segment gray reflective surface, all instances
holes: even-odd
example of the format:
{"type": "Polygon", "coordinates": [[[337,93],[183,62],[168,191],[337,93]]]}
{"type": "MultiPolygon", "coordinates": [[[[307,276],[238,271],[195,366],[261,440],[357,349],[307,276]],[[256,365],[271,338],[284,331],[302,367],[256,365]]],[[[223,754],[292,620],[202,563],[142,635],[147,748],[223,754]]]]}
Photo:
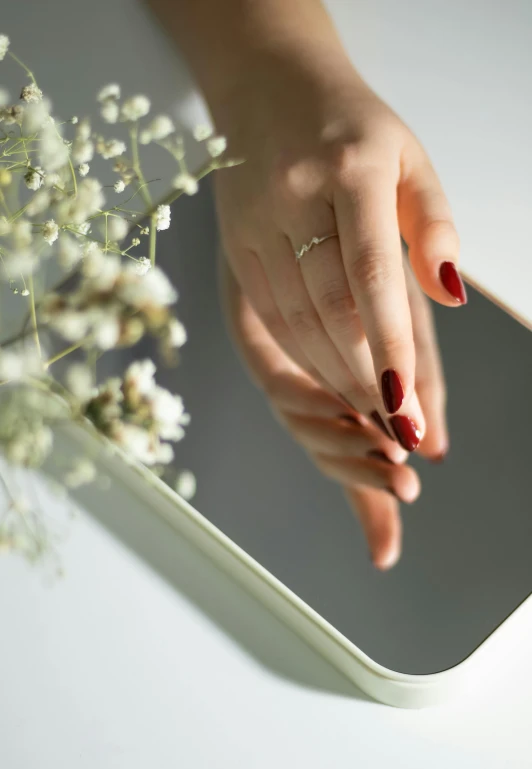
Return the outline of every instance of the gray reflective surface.
{"type": "Polygon", "coordinates": [[[455,311],[436,309],[448,380],[451,451],[446,463],[438,467],[413,459],[421,474],[424,490],[415,506],[404,506],[404,554],[399,566],[384,575],[371,566],[361,531],[337,487],[320,476],[300,450],[272,419],[265,401],[248,380],[228,340],[220,314],[215,273],[216,232],[209,189],[205,186],[198,197],[186,200],[174,209],[172,230],[161,235],[160,261],[174,278],[181,292],[179,311],[190,333],[180,369],[161,372],[160,381],[182,394],[193,417],[186,440],[178,447],[177,466],[192,468],[197,475],[199,489],[193,505],[375,660],[402,672],[429,673],[448,668],[467,656],[532,590],[532,515],[530,500],[531,457],[528,436],[531,421],[532,335],[471,289],[469,307],[455,311]]]}

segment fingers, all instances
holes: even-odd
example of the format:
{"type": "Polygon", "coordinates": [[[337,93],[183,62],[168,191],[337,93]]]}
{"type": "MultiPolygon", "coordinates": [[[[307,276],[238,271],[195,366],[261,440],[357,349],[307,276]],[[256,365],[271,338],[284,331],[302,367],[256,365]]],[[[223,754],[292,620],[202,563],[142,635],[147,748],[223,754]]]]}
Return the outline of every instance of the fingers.
{"type": "Polygon", "coordinates": [[[432,312],[429,302],[421,290],[417,281],[405,259],[405,269],[416,350],[416,390],[427,424],[426,432],[419,448],[419,453],[433,461],[442,461],[449,448],[449,439],[445,409],[446,403],[446,389],[443,370],[432,312]]]}
{"type": "Polygon", "coordinates": [[[396,415],[390,420],[396,437],[407,450],[415,450],[425,429],[424,418],[415,393],[415,353],[409,304],[406,289],[396,208],[396,187],[393,179],[379,172],[370,172],[352,188],[345,186],[336,194],[335,207],[345,272],[369,343],[377,381],[380,385],[383,402],[387,412],[396,415]]]}
{"type": "Polygon", "coordinates": [[[263,250],[259,256],[270,286],[272,296],[288,328],[305,356],[317,370],[320,376],[330,384],[335,391],[343,395],[354,408],[363,413],[371,410],[371,403],[365,391],[359,382],[353,375],[328,335],[304,284],[298,263],[288,238],[279,232],[264,237],[263,250]]]}
{"type": "Polygon", "coordinates": [[[414,502],[420,494],[421,486],[418,475],[414,469],[407,465],[394,465],[375,459],[354,459],[347,457],[340,457],[321,454],[315,454],[314,460],[321,471],[330,478],[345,486],[362,485],[388,491],[402,501],[409,503],[414,502]]]}
{"type": "Polygon", "coordinates": [[[370,554],[374,565],[381,570],[388,570],[397,563],[401,552],[402,528],[398,502],[392,496],[381,491],[364,487],[345,487],[344,491],[348,500],[361,524],[370,549],[370,554]]]}
{"type": "Polygon", "coordinates": [[[409,256],[415,275],[426,294],[439,303],[452,307],[462,305],[467,302],[466,290],[458,272],[459,240],[454,224],[449,204],[436,174],[429,160],[422,150],[416,145],[410,152],[409,160],[404,163],[403,174],[398,187],[398,213],[401,232],[409,247],[409,256]]]}
{"type": "Polygon", "coordinates": [[[345,419],[332,419],[317,418],[312,409],[304,413],[285,412],[282,417],[283,423],[305,449],[313,454],[326,455],[331,457],[369,459],[395,464],[399,464],[405,461],[407,454],[397,443],[389,441],[381,434],[345,419]]]}

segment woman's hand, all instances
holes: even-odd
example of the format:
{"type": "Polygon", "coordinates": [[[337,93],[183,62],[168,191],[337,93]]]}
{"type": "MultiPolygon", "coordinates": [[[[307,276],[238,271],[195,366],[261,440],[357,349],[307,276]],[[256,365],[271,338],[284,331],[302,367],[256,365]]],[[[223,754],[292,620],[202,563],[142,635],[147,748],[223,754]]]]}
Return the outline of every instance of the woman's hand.
{"type": "MultiPolygon", "coordinates": [[[[312,51],[310,43],[256,57],[252,68],[216,108],[217,127],[228,136],[231,154],[247,159],[243,165],[216,174],[215,189],[223,242],[234,274],[264,325],[283,349],[306,370],[327,383],[360,413],[387,418],[401,446],[413,451],[426,431],[426,420],[415,385],[415,348],[401,248],[401,234],[408,243],[413,270],[423,290],[434,300],[451,307],[466,302],[464,287],[457,273],[458,239],[447,200],[426,154],[411,132],[356,74],[339,47],[312,51]],[[339,233],[311,250],[297,262],[294,253],[311,238],[339,233]]],[[[446,449],[443,445],[434,447],[437,455],[446,449]]]]}
{"type": "MultiPolygon", "coordinates": [[[[401,548],[401,522],[399,512],[399,500],[412,503],[420,493],[420,481],[414,470],[403,463],[408,454],[366,419],[345,406],[340,399],[319,384],[284,352],[268,331],[242,292],[226,260],[222,258],[220,262],[224,302],[231,332],[249,370],[257,385],[266,393],[275,415],[307,452],[323,473],[341,484],[364,529],[373,562],[380,569],[390,568],[399,559],[401,548]]],[[[447,444],[445,413],[445,389],[430,308],[411,273],[407,268],[407,283],[412,316],[417,359],[416,386],[422,410],[428,415],[428,429],[418,451],[431,458],[435,457],[435,448],[447,444]]]]}

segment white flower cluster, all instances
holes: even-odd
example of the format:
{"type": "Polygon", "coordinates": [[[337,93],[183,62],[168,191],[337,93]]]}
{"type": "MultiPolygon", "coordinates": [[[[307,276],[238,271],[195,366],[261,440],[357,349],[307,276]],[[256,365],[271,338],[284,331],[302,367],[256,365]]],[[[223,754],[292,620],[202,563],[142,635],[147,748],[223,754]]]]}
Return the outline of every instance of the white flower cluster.
{"type": "Polygon", "coordinates": [[[177,300],[177,294],[165,275],[157,266],[142,275],[138,274],[137,263],[123,264],[118,256],[103,253],[96,247],[92,247],[83,259],[81,279],[77,288],[65,295],[51,294],[43,301],[40,310],[41,321],[70,342],[84,342],[105,351],[118,346],[129,346],[135,344],[147,333],[157,337],[160,341],[163,352],[169,355],[180,339],[175,327],[176,322],[170,312],[170,306],[177,300]]]}
{"type": "Polygon", "coordinates": [[[190,418],[185,411],[182,399],[156,384],[154,377],[156,367],[151,360],[133,362],[126,371],[123,380],[115,378],[109,380],[83,405],[83,412],[95,425],[98,429],[127,451],[134,458],[147,465],[167,464],[172,461],[174,455],[172,447],[168,441],[176,442],[184,438],[184,428],[189,424],[190,418]]]}

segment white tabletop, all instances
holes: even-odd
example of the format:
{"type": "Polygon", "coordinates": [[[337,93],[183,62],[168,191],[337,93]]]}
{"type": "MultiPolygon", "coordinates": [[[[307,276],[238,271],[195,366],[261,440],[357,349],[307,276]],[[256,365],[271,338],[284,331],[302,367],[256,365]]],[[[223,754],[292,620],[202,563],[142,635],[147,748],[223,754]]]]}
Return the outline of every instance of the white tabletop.
{"type": "MultiPolygon", "coordinates": [[[[531,767],[529,726],[532,707],[532,666],[528,639],[516,639],[500,669],[459,702],[429,711],[396,711],[369,701],[202,557],[162,529],[147,510],[144,531],[166,580],[88,517],[78,520],[64,554],[66,577],[55,587],[45,587],[36,572],[13,560],[0,561],[0,608],[2,619],[0,686],[2,764],[11,769],[190,767],[197,769],[286,766],[323,767],[353,765],[364,767],[531,767]]],[[[427,146],[450,197],[463,241],[463,264],[469,276],[531,320],[526,224],[532,205],[531,105],[532,8],[528,2],[490,2],[361,0],[357,2],[328,2],[354,60],[375,88],[405,118],[427,146]]],[[[81,0],[9,3],[1,27],[50,87],[62,114],[82,114],[87,94],[109,80],[120,80],[128,91],[147,91],[161,110],[178,85],[189,88],[184,111],[192,123],[202,109],[169,43],[135,0],[94,0],[89,11],[81,0]]]]}

